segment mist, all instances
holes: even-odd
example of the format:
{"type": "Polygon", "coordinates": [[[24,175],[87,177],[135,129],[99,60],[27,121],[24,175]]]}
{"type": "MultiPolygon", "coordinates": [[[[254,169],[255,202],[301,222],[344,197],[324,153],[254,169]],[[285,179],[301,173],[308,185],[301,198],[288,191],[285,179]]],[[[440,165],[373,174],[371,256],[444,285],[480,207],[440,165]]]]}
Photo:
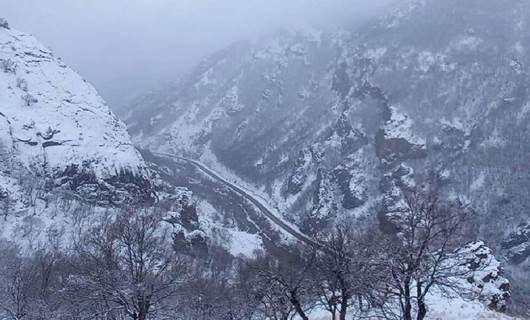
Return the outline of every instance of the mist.
{"type": "Polygon", "coordinates": [[[122,105],[129,99],[168,82],[175,81],[208,54],[220,49],[237,40],[250,37],[258,37],[281,28],[299,28],[303,27],[336,28],[365,20],[393,1],[389,0],[367,1],[363,0],[169,0],[24,0],[2,0],[1,15],[9,21],[12,27],[36,36],[72,67],[94,85],[111,106],[122,105]]]}

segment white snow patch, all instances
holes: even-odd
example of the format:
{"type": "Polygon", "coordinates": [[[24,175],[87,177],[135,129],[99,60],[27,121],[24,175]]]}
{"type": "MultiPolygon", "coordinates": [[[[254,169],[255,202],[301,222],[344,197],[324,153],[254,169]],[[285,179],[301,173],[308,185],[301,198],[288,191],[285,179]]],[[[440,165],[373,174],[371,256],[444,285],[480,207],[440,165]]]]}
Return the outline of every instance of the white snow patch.
{"type": "Polygon", "coordinates": [[[451,175],[451,171],[447,169],[445,169],[440,173],[440,177],[444,180],[445,180],[449,179],[451,175]]]}
{"type": "Polygon", "coordinates": [[[513,320],[517,319],[494,311],[488,310],[483,304],[478,301],[466,301],[460,298],[455,298],[453,299],[435,295],[429,295],[427,300],[430,305],[430,309],[426,319],[439,320],[459,320],[463,319],[484,320],[513,320]]]}
{"type": "Polygon", "coordinates": [[[477,178],[473,181],[470,187],[471,191],[476,191],[480,189],[484,186],[486,177],[484,173],[485,172],[481,172],[477,178]]]}
{"type": "MultiPolygon", "coordinates": [[[[473,320],[520,320],[519,318],[513,317],[487,309],[483,304],[477,301],[466,301],[461,298],[450,298],[444,297],[440,294],[436,294],[427,295],[427,301],[429,309],[426,318],[428,320],[460,320],[464,319],[473,320]]],[[[317,320],[327,320],[331,318],[331,316],[329,312],[321,308],[315,308],[309,312],[310,318],[317,320]]],[[[347,319],[355,318],[372,319],[370,320],[380,319],[375,315],[371,316],[363,313],[359,314],[355,313],[355,311],[350,311],[347,319]]],[[[300,319],[298,316],[293,319],[300,319]]]]}
{"type": "Polygon", "coordinates": [[[363,56],[368,59],[377,60],[375,61],[379,60],[387,53],[388,49],[385,47],[378,47],[380,48],[370,49],[366,50],[366,51],[363,56]]]}
{"type": "Polygon", "coordinates": [[[457,39],[453,45],[457,50],[471,50],[475,49],[482,43],[482,39],[479,38],[471,35],[467,35],[461,37],[457,39]]]}
{"type": "Polygon", "coordinates": [[[201,78],[195,85],[195,89],[200,89],[198,88],[203,87],[211,84],[215,84],[215,80],[212,79],[213,72],[213,68],[211,68],[202,74],[201,78]]]}
{"type": "Polygon", "coordinates": [[[432,66],[436,64],[436,59],[433,53],[428,51],[423,51],[419,53],[418,58],[419,70],[425,73],[429,71],[432,66]]]}
{"type": "Polygon", "coordinates": [[[517,117],[517,121],[520,122],[527,118],[527,117],[530,113],[530,102],[527,102],[522,108],[520,112],[518,112],[517,117]]]}
{"type": "Polygon", "coordinates": [[[407,140],[410,143],[418,145],[426,145],[426,140],[417,136],[413,132],[413,120],[405,114],[398,111],[398,110],[395,106],[390,107],[391,111],[391,119],[386,123],[385,128],[385,138],[390,139],[395,138],[399,138],[407,140]]]}
{"type": "Polygon", "coordinates": [[[254,252],[263,248],[263,243],[261,237],[255,234],[250,234],[246,232],[230,229],[230,252],[235,256],[241,256],[250,257],[254,256],[254,252]]]}

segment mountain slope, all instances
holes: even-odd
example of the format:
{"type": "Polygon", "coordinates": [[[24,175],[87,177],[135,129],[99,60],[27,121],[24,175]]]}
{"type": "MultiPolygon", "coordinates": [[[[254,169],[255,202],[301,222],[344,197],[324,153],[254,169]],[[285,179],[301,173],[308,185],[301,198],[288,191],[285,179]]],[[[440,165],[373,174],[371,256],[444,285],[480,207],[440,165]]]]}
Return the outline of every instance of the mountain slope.
{"type": "MultiPolygon", "coordinates": [[[[528,171],[530,116],[527,109],[530,103],[529,86],[529,60],[525,53],[530,45],[529,38],[523,30],[530,21],[530,8],[527,2],[494,0],[461,2],[448,1],[415,1],[405,14],[370,25],[359,32],[360,38],[350,42],[350,46],[339,63],[348,75],[342,86],[350,88],[344,99],[345,106],[370,103],[387,114],[382,118],[374,141],[384,177],[380,183],[383,199],[381,215],[399,211],[401,194],[408,184],[434,177],[442,184],[445,196],[450,199],[458,198],[472,207],[475,212],[476,237],[484,239],[499,253],[509,257],[515,255],[509,252],[527,244],[520,242],[510,242],[508,233],[529,219],[530,200],[528,196],[530,184],[528,171]]],[[[510,261],[524,270],[530,254],[510,261]]],[[[347,107],[353,120],[360,108],[347,107]]]]}
{"type": "MultiPolygon", "coordinates": [[[[23,202],[13,189],[26,189],[31,186],[22,186],[29,177],[37,177],[47,190],[59,188],[81,194],[85,197],[104,202],[121,201],[120,190],[146,198],[149,194],[147,177],[146,165],[130,141],[125,125],[114,116],[94,88],[68,67],[48,49],[31,36],[11,29],[6,25],[0,29],[0,122],[1,178],[4,183],[4,197],[10,197],[19,202],[23,202]]],[[[18,203],[22,209],[29,203],[18,203]]]]}
{"type": "MultiPolygon", "coordinates": [[[[180,83],[135,102],[126,118],[135,142],[151,149],[195,158],[252,186],[305,232],[316,233],[338,220],[352,216],[377,213],[384,226],[402,210],[403,192],[432,179],[441,184],[444,198],[464,202],[475,212],[473,238],[487,239],[488,245],[512,263],[513,276],[523,273],[530,260],[529,241],[524,228],[530,219],[530,179],[528,166],[530,134],[529,48],[530,39],[525,31],[530,21],[530,6],[526,1],[480,0],[414,0],[402,2],[395,10],[351,33],[285,33],[259,42],[236,45],[211,57],[180,83]]],[[[524,283],[516,283],[524,293],[524,283]]]]}
{"type": "Polygon", "coordinates": [[[271,155],[275,152],[266,148],[271,145],[281,149],[281,140],[301,139],[304,133],[313,134],[311,119],[315,117],[330,118],[331,111],[326,106],[330,103],[324,99],[331,90],[321,81],[329,75],[328,63],[336,58],[338,49],[334,40],[318,34],[285,33],[256,45],[246,42],[237,44],[204,61],[189,78],[176,86],[154,94],[135,103],[127,117],[136,142],[192,155],[197,155],[210,148],[228,164],[238,158],[243,167],[240,173],[255,177],[260,174],[256,170],[254,163],[260,160],[264,152],[271,155]]]}
{"type": "MultiPolygon", "coordinates": [[[[144,158],[133,145],[123,122],[113,114],[95,89],[33,37],[10,28],[4,20],[0,20],[0,213],[4,222],[0,225],[0,238],[7,238],[25,248],[49,247],[51,238],[67,250],[72,243],[72,237],[77,236],[108,215],[113,216],[124,210],[163,210],[165,221],[172,224],[174,245],[189,255],[204,255],[220,246],[234,254],[251,255],[253,250],[262,247],[264,243],[270,247],[281,246],[280,233],[248,203],[234,196],[236,205],[226,208],[221,222],[217,211],[208,203],[217,199],[201,199],[199,203],[191,190],[201,193],[202,189],[183,188],[181,181],[174,179],[173,171],[183,171],[186,177],[198,176],[194,171],[154,157],[144,158]],[[231,220],[227,215],[233,211],[238,212],[237,219],[231,220]]],[[[210,183],[218,190],[224,187],[210,183]]],[[[211,187],[205,182],[201,187],[211,187]]]]}
{"type": "MultiPolygon", "coordinates": [[[[398,210],[391,193],[411,186],[431,171],[447,184],[447,196],[457,195],[470,200],[487,225],[489,219],[502,211],[507,223],[515,227],[530,204],[524,195],[527,191],[526,163],[530,150],[527,146],[530,115],[528,111],[528,59],[525,53],[529,40],[522,31],[530,18],[530,10],[524,1],[487,0],[458,3],[451,1],[409,1],[385,17],[368,24],[353,34],[320,34],[288,33],[253,45],[247,44],[236,45],[208,59],[181,83],[137,101],[126,118],[135,142],[146,147],[199,158],[228,168],[240,177],[260,187],[284,209],[300,214],[299,223],[310,213],[317,217],[365,212],[372,202],[383,196],[382,211],[398,210]]],[[[488,236],[495,231],[484,228],[479,231],[488,236]]],[[[505,235],[492,234],[497,239],[505,235]]]]}

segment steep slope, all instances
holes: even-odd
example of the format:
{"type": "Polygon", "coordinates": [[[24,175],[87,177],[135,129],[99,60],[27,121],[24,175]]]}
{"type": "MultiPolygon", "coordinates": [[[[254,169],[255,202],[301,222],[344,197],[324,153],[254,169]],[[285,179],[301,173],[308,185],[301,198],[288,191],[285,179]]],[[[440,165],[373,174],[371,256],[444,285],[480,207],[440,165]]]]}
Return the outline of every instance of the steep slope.
{"type": "Polygon", "coordinates": [[[166,187],[158,181],[132,143],[124,124],[114,116],[94,88],[68,67],[48,49],[31,36],[9,28],[6,20],[0,20],[0,212],[2,216],[0,227],[0,239],[12,241],[22,248],[31,249],[66,247],[72,244],[71,238],[80,234],[102,215],[134,205],[148,205],[154,203],[155,199],[173,201],[177,207],[182,192],[166,187]]]}
{"type": "Polygon", "coordinates": [[[284,34],[257,45],[250,43],[239,43],[203,62],[189,78],[179,85],[151,95],[137,102],[128,116],[131,131],[135,133],[135,141],[146,146],[152,146],[196,156],[202,154],[209,148],[225,163],[241,162],[238,173],[258,179],[263,177],[256,168],[255,163],[268,160],[267,156],[277,157],[277,150],[282,148],[282,141],[302,140],[305,134],[313,135],[313,118],[331,118],[332,111],[327,108],[330,88],[321,82],[329,75],[328,63],[336,58],[338,52],[334,41],[319,34],[284,34]]]}
{"type": "Polygon", "coordinates": [[[440,182],[445,198],[461,200],[475,211],[475,238],[487,239],[488,244],[514,266],[513,276],[525,277],[530,255],[527,227],[530,219],[530,180],[528,164],[530,149],[529,37],[526,30],[530,21],[530,5],[524,0],[477,0],[414,0],[402,2],[395,10],[350,34],[286,33],[259,42],[235,45],[207,60],[179,84],[135,101],[126,119],[135,142],[148,148],[196,158],[252,187],[306,232],[317,232],[334,221],[353,215],[378,213],[384,227],[392,215],[401,211],[403,192],[429,179],[440,182]]]}
{"type": "Polygon", "coordinates": [[[95,89],[33,37],[9,28],[6,20],[0,20],[0,211],[3,221],[0,225],[0,238],[7,238],[26,248],[48,247],[52,238],[66,247],[72,243],[71,237],[80,234],[104,216],[117,214],[122,210],[154,208],[163,210],[165,221],[172,224],[174,245],[190,255],[208,255],[208,250],[218,250],[215,246],[222,246],[234,255],[242,254],[251,255],[253,250],[265,246],[277,246],[279,233],[246,202],[236,198],[237,205],[225,210],[222,220],[208,202],[217,199],[198,199],[191,190],[201,193],[201,189],[185,189],[181,181],[174,179],[173,170],[182,171],[184,176],[192,177],[198,175],[192,169],[164,163],[157,159],[158,165],[145,160],[132,144],[124,123],[113,114],[95,89]],[[237,218],[232,221],[228,216],[230,210],[238,210],[237,218]]]}
{"type": "MultiPolygon", "coordinates": [[[[348,75],[348,84],[343,84],[351,89],[345,99],[346,103],[376,99],[377,106],[387,113],[376,141],[378,156],[387,174],[399,175],[397,170],[408,165],[415,167],[417,172],[435,171],[447,184],[447,193],[468,197],[488,225],[501,211],[506,224],[518,224],[523,211],[530,205],[527,198],[529,183],[525,168],[530,150],[528,146],[528,58],[525,51],[529,44],[527,35],[522,31],[530,18],[530,9],[526,2],[492,0],[459,2],[447,1],[418,1],[407,18],[387,21],[363,30],[363,37],[354,44],[342,60],[348,75]],[[367,59],[366,52],[379,53],[367,59]]],[[[494,230],[482,230],[488,239],[498,239],[503,235],[490,233],[504,230],[496,225],[494,230]]]]}
{"type": "Polygon", "coordinates": [[[34,204],[36,195],[34,191],[49,191],[53,189],[76,193],[86,199],[106,203],[123,201],[129,196],[147,199],[149,195],[146,165],[130,141],[125,125],[114,116],[94,88],[68,67],[32,36],[10,29],[6,22],[0,29],[0,178],[2,182],[2,197],[13,206],[23,209],[34,204]]]}
{"type": "MultiPolygon", "coordinates": [[[[358,143],[354,130],[347,124],[339,121],[340,109],[337,96],[332,89],[333,63],[339,58],[342,35],[302,32],[296,33],[285,32],[257,43],[239,43],[205,60],[187,79],[175,86],[152,94],[135,102],[126,118],[135,142],[147,148],[198,158],[215,167],[217,163],[227,167],[237,175],[268,189],[269,194],[276,193],[279,202],[288,203],[295,200],[300,192],[308,190],[317,175],[315,171],[309,179],[304,171],[314,152],[316,158],[325,151],[317,142],[330,136],[330,128],[338,127],[341,136],[331,142],[330,149],[334,149],[343,137],[346,141],[344,149],[355,148],[358,143]],[[283,179],[287,176],[291,177],[285,184],[283,179]]],[[[343,158],[340,149],[336,154],[338,159],[343,158]]],[[[293,215],[289,219],[296,220],[293,215]]]]}
{"type": "MultiPolygon", "coordinates": [[[[448,1],[417,1],[401,14],[369,26],[360,32],[360,38],[353,42],[339,63],[347,75],[341,84],[349,90],[344,92],[344,106],[370,103],[387,114],[382,118],[374,141],[383,176],[379,186],[383,199],[379,215],[384,218],[401,211],[402,192],[410,185],[434,178],[441,183],[445,196],[450,199],[459,199],[470,206],[474,212],[475,237],[485,240],[507,264],[514,288],[514,301],[521,305],[526,305],[529,289],[527,285],[529,254],[525,249],[528,244],[524,237],[524,227],[530,218],[528,159],[530,151],[529,77],[529,59],[525,52],[530,44],[525,28],[530,21],[530,8],[527,2],[494,0],[461,2],[448,1]]],[[[359,109],[348,107],[354,120],[359,109]]]]}
{"type": "Polygon", "coordinates": [[[316,221],[346,213],[357,214],[381,207],[383,213],[399,210],[399,193],[431,171],[447,184],[446,194],[469,199],[481,217],[479,232],[498,243],[504,228],[487,228],[501,212],[507,227],[519,225],[529,205],[527,197],[529,183],[527,174],[529,111],[527,57],[525,53],[529,39],[523,31],[530,17],[530,10],[524,1],[467,1],[463,4],[449,1],[409,1],[383,18],[368,24],[353,34],[319,34],[289,33],[255,44],[240,44],[221,52],[207,60],[179,85],[152,94],[133,105],[127,119],[135,142],[150,148],[198,158],[228,168],[240,177],[260,187],[284,209],[291,209],[288,217],[302,224],[312,216],[316,221]]]}

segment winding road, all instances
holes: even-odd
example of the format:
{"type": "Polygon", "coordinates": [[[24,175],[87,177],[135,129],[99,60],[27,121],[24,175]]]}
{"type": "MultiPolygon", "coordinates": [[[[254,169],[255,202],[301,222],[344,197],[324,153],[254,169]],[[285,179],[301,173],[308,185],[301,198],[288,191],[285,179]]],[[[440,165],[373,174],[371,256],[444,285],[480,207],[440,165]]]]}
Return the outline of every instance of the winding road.
{"type": "Polygon", "coordinates": [[[152,152],[152,154],[179,160],[186,162],[192,165],[208,176],[220,182],[252,204],[264,215],[271,220],[271,221],[293,237],[317,249],[324,251],[330,251],[330,249],[321,244],[292,227],[272,212],[259,200],[254,196],[245,191],[245,190],[224,178],[218,173],[209,168],[205,165],[195,160],[182,157],[166,153],[152,152]]]}

